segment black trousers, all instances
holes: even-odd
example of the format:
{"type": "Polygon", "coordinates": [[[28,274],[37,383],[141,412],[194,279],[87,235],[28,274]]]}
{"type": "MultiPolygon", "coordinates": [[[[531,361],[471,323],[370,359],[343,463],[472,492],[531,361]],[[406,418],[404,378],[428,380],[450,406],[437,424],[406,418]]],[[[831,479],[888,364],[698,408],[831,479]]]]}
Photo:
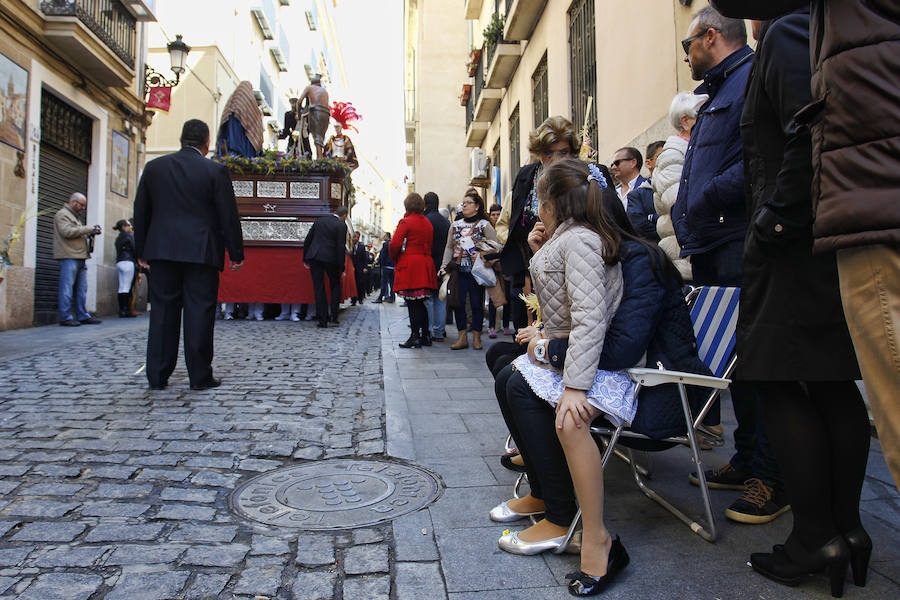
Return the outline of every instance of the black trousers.
{"type": "Polygon", "coordinates": [[[856,384],[851,381],[833,382],[747,382],[757,388],[762,404],[762,417],[780,466],[786,490],[791,503],[794,523],[787,545],[798,542],[807,551],[814,551],[838,534],[845,534],[860,526],[859,503],[866,470],[870,440],[870,426],[867,410],[856,384]]]}
{"type": "Polygon", "coordinates": [[[341,292],[341,277],[342,271],[340,266],[313,260],[309,263],[314,289],[317,319],[321,323],[326,323],[329,319],[329,314],[332,321],[337,321],[341,292]],[[331,298],[330,307],[326,292],[325,279],[326,273],[329,281],[331,298]]]}
{"type": "Polygon", "coordinates": [[[490,371],[496,380],[501,370],[508,365],[519,356],[527,352],[527,345],[518,344],[513,342],[497,342],[489,346],[485,354],[485,360],[490,371]]]}
{"type": "Polygon", "coordinates": [[[165,385],[176,366],[183,313],[184,355],[191,385],[205,384],[212,376],[213,340],[219,278],[219,271],[214,267],[200,264],[168,261],[151,261],[148,279],[151,308],[147,352],[147,379],[152,386],[165,385]]]}
{"type": "Polygon", "coordinates": [[[355,270],[354,273],[355,282],[357,290],[357,295],[356,297],[357,301],[362,302],[364,298],[369,292],[369,274],[365,273],[361,270],[355,270]]]}
{"type": "Polygon", "coordinates": [[[576,514],[577,509],[575,493],[564,452],[557,436],[555,425],[555,412],[552,406],[534,394],[521,374],[509,365],[500,370],[495,381],[495,391],[502,414],[525,464],[532,496],[544,501],[546,509],[545,518],[555,525],[568,526],[576,514]]]}

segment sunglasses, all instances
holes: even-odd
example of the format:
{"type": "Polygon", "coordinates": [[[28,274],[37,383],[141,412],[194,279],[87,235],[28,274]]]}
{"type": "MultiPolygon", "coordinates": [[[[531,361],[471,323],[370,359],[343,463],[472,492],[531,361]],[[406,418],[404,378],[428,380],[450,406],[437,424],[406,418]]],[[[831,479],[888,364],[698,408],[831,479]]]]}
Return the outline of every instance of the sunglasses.
{"type": "Polygon", "coordinates": [[[635,160],[637,160],[633,158],[619,158],[621,159],[613,160],[611,164],[616,167],[618,167],[620,163],[624,161],[635,160]]]}
{"type": "Polygon", "coordinates": [[[691,46],[693,41],[702,37],[711,29],[715,31],[720,31],[715,28],[710,27],[700,32],[681,41],[682,47],[686,55],[689,54],[691,46]]]}

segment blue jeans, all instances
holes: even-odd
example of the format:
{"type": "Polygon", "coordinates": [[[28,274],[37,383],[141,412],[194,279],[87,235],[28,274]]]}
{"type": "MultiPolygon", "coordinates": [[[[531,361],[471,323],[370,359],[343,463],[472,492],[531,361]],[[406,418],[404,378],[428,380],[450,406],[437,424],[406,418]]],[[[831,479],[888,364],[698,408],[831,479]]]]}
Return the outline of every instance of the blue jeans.
{"type": "Polygon", "coordinates": [[[393,301],[395,297],[393,289],[394,281],[394,269],[382,267],[381,270],[381,289],[379,298],[383,299],[387,298],[393,301]]]}
{"type": "Polygon", "coordinates": [[[428,315],[428,322],[432,337],[439,338],[444,338],[443,333],[446,321],[446,302],[439,299],[438,292],[434,292],[430,298],[425,301],[425,304],[428,315]]]}
{"type": "Polygon", "coordinates": [[[60,322],[73,319],[84,320],[91,318],[86,308],[87,277],[85,259],[59,259],[60,271],[58,293],[58,309],[60,322]]]}
{"type": "Polygon", "coordinates": [[[472,316],[471,328],[473,332],[481,332],[483,326],[484,310],[484,288],[478,284],[470,272],[464,272],[460,271],[458,279],[459,293],[458,291],[460,307],[456,309],[455,313],[456,324],[458,331],[466,331],[467,327],[467,319],[466,306],[467,296],[471,308],[472,316]]]}

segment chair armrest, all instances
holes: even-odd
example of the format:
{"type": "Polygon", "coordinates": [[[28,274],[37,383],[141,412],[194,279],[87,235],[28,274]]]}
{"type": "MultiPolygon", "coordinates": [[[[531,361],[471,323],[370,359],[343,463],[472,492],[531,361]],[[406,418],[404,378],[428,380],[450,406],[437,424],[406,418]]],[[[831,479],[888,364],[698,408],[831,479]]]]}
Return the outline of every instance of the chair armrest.
{"type": "Polygon", "coordinates": [[[633,368],[626,371],[633,380],[645,387],[651,387],[668,383],[681,383],[709,388],[726,389],[732,381],[728,379],[683,372],[645,368],[633,368]]]}

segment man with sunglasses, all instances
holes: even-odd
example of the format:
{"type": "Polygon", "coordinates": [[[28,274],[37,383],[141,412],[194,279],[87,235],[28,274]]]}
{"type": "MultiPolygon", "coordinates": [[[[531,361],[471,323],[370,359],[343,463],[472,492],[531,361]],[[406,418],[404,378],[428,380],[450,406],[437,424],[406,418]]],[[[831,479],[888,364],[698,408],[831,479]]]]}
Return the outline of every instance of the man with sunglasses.
{"type": "MultiPolygon", "coordinates": [[[[747,44],[747,32],[744,20],[727,18],[708,6],[696,14],[682,43],[693,78],[703,82],[694,92],[710,95],[699,111],[686,154],[678,195],[671,214],[682,257],[691,257],[694,284],[741,287],[743,243],[747,227],[743,150],[740,123],[746,85],[752,66],[753,52],[747,44]]],[[[709,487],[715,489],[735,489],[745,491],[726,511],[727,518],[746,523],[766,523],[789,509],[776,461],[759,417],[759,401],[753,387],[744,382],[734,382],[730,389],[738,427],[735,432],[735,453],[726,466],[705,472],[709,487]]]]}
{"type": "Polygon", "coordinates": [[[627,211],[627,198],[629,193],[643,184],[647,179],[639,173],[643,165],[643,158],[640,152],[636,148],[630,147],[623,147],[616,151],[610,169],[617,180],[616,192],[627,211]]]}

